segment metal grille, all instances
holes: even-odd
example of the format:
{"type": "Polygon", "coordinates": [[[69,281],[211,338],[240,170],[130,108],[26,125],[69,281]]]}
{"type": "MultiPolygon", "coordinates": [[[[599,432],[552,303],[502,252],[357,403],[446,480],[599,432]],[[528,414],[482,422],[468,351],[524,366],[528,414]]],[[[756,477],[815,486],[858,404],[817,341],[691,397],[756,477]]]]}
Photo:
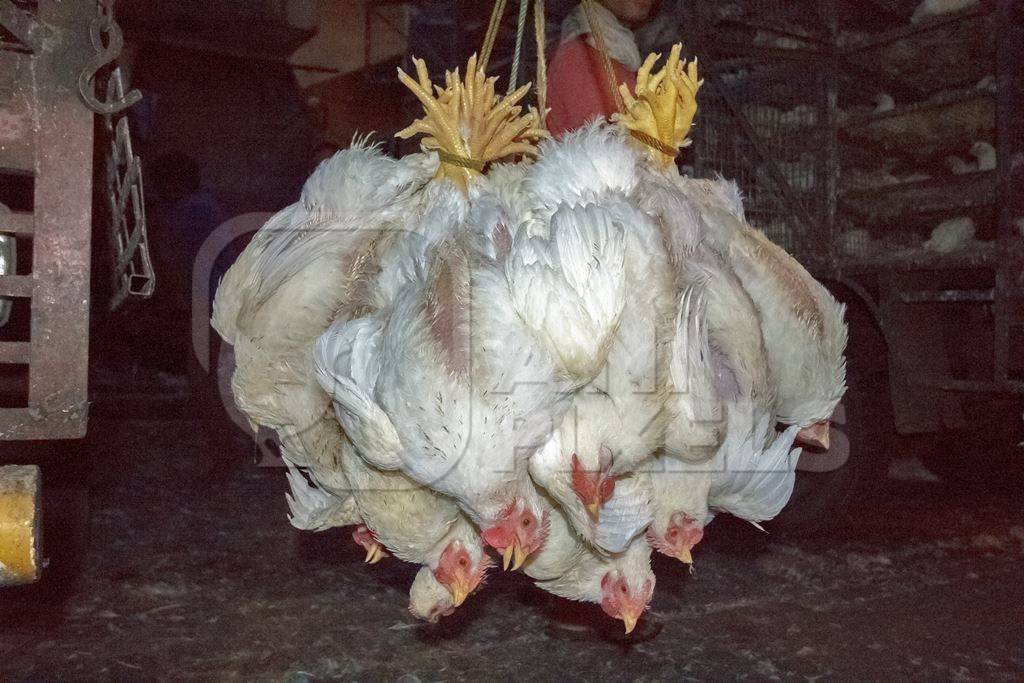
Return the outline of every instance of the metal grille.
{"type": "Polygon", "coordinates": [[[772,240],[792,253],[798,253],[807,242],[807,232],[820,225],[825,204],[824,154],[830,139],[821,108],[823,100],[823,82],[814,70],[800,64],[783,63],[767,66],[744,65],[727,71],[713,72],[706,78],[695,133],[695,173],[703,178],[720,175],[737,182],[745,196],[746,214],[751,223],[765,232],[772,240]]]}

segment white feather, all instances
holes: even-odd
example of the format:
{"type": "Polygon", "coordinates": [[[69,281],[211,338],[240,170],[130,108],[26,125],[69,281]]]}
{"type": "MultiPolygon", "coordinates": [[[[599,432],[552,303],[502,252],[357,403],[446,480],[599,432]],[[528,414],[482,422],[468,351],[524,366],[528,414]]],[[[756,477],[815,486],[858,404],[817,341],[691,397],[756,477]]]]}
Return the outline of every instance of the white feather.
{"type": "Polygon", "coordinates": [[[285,494],[290,512],[289,521],[298,530],[321,531],[331,528],[358,524],[361,520],[353,496],[340,497],[327,492],[310,484],[298,469],[286,460],[288,481],[291,492],[285,494]]]}

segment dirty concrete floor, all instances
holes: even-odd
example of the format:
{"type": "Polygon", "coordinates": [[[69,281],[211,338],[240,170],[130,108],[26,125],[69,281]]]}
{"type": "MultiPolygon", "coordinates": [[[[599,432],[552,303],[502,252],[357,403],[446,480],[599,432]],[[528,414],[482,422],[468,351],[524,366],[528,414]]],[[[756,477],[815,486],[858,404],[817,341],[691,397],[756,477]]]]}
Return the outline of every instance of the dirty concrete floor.
{"type": "Polygon", "coordinates": [[[571,604],[536,591],[523,576],[494,574],[483,590],[440,625],[417,624],[406,611],[406,590],[414,572],[392,558],[369,568],[344,530],[313,534],[294,531],[286,520],[283,472],[232,462],[211,463],[205,437],[195,421],[93,421],[92,475],[90,541],[78,572],[49,567],[50,583],[0,594],[0,680],[326,680],[393,681],[563,680],[812,679],[1021,680],[1024,676],[1024,524],[1021,501],[1010,492],[983,494],[941,485],[890,487],[854,506],[840,532],[808,540],[778,532],[766,536],[734,520],[716,519],[699,549],[695,574],[672,562],[655,562],[658,582],[652,606],[637,637],[626,640],[597,607],[571,604]]]}

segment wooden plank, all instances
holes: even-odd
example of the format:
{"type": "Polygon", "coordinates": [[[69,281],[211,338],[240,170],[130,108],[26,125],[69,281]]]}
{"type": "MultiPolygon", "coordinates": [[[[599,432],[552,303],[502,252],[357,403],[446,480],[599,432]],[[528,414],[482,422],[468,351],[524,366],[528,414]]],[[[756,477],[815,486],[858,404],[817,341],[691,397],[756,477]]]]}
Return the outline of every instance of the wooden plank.
{"type": "Polygon", "coordinates": [[[915,35],[933,31],[951,23],[960,22],[970,18],[989,13],[983,2],[975,6],[958,12],[953,12],[926,19],[918,23],[909,23],[901,25],[894,29],[876,34],[856,43],[843,48],[843,54],[851,55],[875,47],[914,37],[915,35]]]}
{"type": "Polygon", "coordinates": [[[841,197],[843,206],[858,215],[874,221],[893,220],[902,216],[963,211],[977,207],[992,206],[996,200],[998,175],[994,170],[966,174],[945,176],[922,181],[880,186],[876,188],[846,192],[841,197]]]}

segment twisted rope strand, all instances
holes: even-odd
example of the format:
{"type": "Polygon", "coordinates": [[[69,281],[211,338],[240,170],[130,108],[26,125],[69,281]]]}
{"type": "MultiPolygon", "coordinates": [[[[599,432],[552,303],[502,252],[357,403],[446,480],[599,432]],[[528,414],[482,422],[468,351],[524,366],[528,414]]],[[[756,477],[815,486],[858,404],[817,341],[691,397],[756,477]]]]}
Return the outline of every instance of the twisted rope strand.
{"type": "Polygon", "coordinates": [[[494,45],[507,0],[495,0],[495,1],[485,35],[478,64],[480,70],[486,73],[487,67],[494,45]]]}
{"type": "Polygon", "coordinates": [[[593,6],[593,0],[582,0],[582,4],[591,33],[594,37],[596,46],[601,56],[607,82],[616,108],[619,113],[624,113],[624,106],[618,89],[618,85],[611,59],[609,55],[600,24],[596,21],[593,6]]]}
{"type": "Polygon", "coordinates": [[[520,0],[519,11],[517,23],[517,30],[509,80],[508,93],[512,93],[516,88],[519,72],[522,46],[525,29],[526,18],[529,0],[520,0]]]}
{"type": "Polygon", "coordinates": [[[534,27],[537,55],[536,78],[536,95],[541,127],[546,129],[546,101],[547,87],[546,64],[546,37],[545,14],[545,0],[535,0],[534,7],[534,27]]]}

